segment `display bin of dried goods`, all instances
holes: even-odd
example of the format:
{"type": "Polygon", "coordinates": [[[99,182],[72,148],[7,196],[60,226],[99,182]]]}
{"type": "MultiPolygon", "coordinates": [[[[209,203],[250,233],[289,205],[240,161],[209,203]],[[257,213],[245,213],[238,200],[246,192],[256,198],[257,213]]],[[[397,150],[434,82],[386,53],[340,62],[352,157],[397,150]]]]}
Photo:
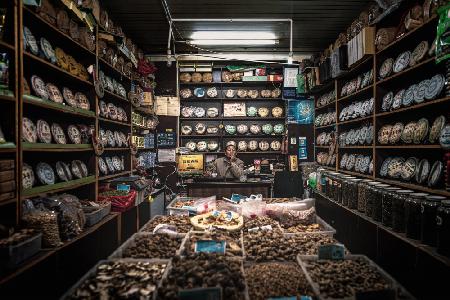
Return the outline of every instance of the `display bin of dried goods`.
{"type": "Polygon", "coordinates": [[[114,212],[123,212],[135,205],[136,193],[137,192],[133,190],[128,193],[129,194],[123,195],[120,194],[116,195],[114,193],[119,193],[122,191],[109,191],[105,193],[111,193],[113,194],[107,194],[103,193],[98,196],[98,201],[102,202],[107,201],[107,202],[111,202],[112,210],[114,212]]]}
{"type": "MultiPolygon", "coordinates": [[[[138,232],[134,234],[124,243],[109,256],[108,259],[130,258],[132,258],[126,255],[126,250],[132,247],[136,247],[136,240],[139,238],[155,238],[156,234],[145,232],[138,232]]],[[[173,237],[178,240],[179,240],[180,244],[177,248],[174,255],[169,255],[171,253],[166,253],[171,257],[145,257],[145,252],[144,254],[145,249],[142,249],[142,257],[133,257],[136,259],[154,259],[158,258],[165,259],[169,259],[173,256],[179,256],[183,245],[185,242],[185,238],[186,234],[177,234],[173,237]]],[[[164,245],[159,244],[160,249],[164,250],[164,245]]],[[[165,235],[161,233],[157,235],[165,235]]]]}
{"type": "Polygon", "coordinates": [[[153,232],[153,230],[158,224],[162,224],[173,225],[177,227],[177,232],[182,233],[187,233],[192,229],[192,225],[188,216],[186,215],[155,215],[152,219],[145,224],[139,231],[140,232],[153,232]],[[166,219],[172,219],[172,220],[168,222],[163,220],[166,219]],[[181,222],[176,222],[178,221],[179,218],[181,222]],[[183,221],[181,221],[182,218],[183,221]],[[182,231],[179,230],[182,229],[182,231]]]}
{"type": "Polygon", "coordinates": [[[0,269],[9,269],[14,268],[22,262],[31,257],[41,250],[42,234],[38,233],[24,241],[14,245],[10,245],[3,247],[0,246],[0,269]]]}
{"type": "Polygon", "coordinates": [[[289,236],[301,234],[323,234],[332,237],[336,234],[336,229],[335,229],[321,218],[317,215],[316,218],[315,224],[318,224],[318,230],[314,231],[294,232],[289,232],[288,229],[283,229],[283,232],[285,236],[289,236]]]}
{"type": "Polygon", "coordinates": [[[296,296],[298,300],[302,296],[313,296],[313,291],[303,271],[297,262],[282,262],[274,260],[273,261],[261,262],[257,263],[253,262],[244,262],[244,274],[246,283],[246,287],[248,291],[249,299],[255,300],[278,299],[287,299],[291,296],[296,296]],[[267,280],[270,277],[270,285],[267,280]]]}
{"type": "Polygon", "coordinates": [[[86,227],[90,227],[98,223],[99,222],[110,213],[111,209],[111,203],[109,202],[103,205],[98,209],[94,211],[90,212],[85,212],[86,221],[85,226],[86,227]]]}
{"type": "Polygon", "coordinates": [[[195,244],[192,241],[192,237],[197,235],[199,240],[222,240],[220,239],[214,239],[216,233],[218,236],[222,235],[226,242],[226,250],[225,254],[228,258],[233,259],[241,259],[245,258],[245,254],[244,245],[243,235],[242,231],[238,232],[227,232],[223,230],[215,231],[198,231],[192,230],[187,234],[185,239],[182,244],[181,248],[180,255],[184,257],[195,253],[195,250],[191,247],[195,248],[195,244]],[[240,249],[236,251],[241,253],[232,252],[230,248],[231,248],[230,241],[237,242],[240,249]]]}
{"type": "MultiPolygon", "coordinates": [[[[98,268],[105,264],[117,262],[118,263],[146,263],[152,265],[159,265],[166,264],[161,276],[155,284],[155,289],[151,297],[143,297],[143,299],[150,299],[157,300],[157,290],[161,285],[163,280],[166,278],[171,266],[171,261],[167,259],[113,259],[111,260],[101,260],[93,267],[76,283],[59,299],[62,300],[67,300],[76,298],[75,296],[78,289],[83,287],[83,285],[87,280],[97,278],[99,281],[98,275],[98,268]]],[[[135,285],[142,284],[142,288],[137,288],[137,293],[134,298],[138,298],[142,296],[139,291],[148,288],[148,283],[141,282],[140,278],[138,277],[129,276],[130,285],[128,291],[136,288],[135,285]]],[[[128,283],[121,278],[121,281],[103,290],[102,292],[112,292],[113,289],[121,287],[128,283]]],[[[102,285],[113,278],[103,278],[102,285]]],[[[87,295],[78,298],[94,298],[87,295]]],[[[126,297],[133,298],[131,294],[126,297]]],[[[122,272],[123,275],[128,275],[124,272],[122,272]]],[[[100,298],[100,291],[97,297],[100,298]]],[[[107,297],[111,299],[115,297],[107,297]]]]}
{"type": "Polygon", "coordinates": [[[281,203],[287,203],[292,202],[301,201],[302,199],[295,197],[291,198],[263,198],[262,201],[264,201],[268,204],[281,203]]]}
{"type": "Polygon", "coordinates": [[[370,299],[415,299],[405,288],[396,281],[380,267],[367,257],[363,255],[345,255],[343,261],[350,260],[356,261],[359,260],[371,270],[373,274],[358,275],[346,269],[341,271],[337,270],[340,274],[355,276],[355,282],[351,282],[351,278],[346,278],[340,285],[348,287],[349,291],[352,295],[344,295],[337,297],[328,297],[325,291],[321,292],[320,284],[329,284],[331,289],[336,289],[329,292],[342,293],[346,292],[342,289],[338,291],[339,287],[336,276],[333,276],[333,268],[327,268],[327,275],[334,277],[328,281],[321,273],[319,282],[313,280],[312,272],[320,270],[316,267],[312,270],[308,268],[309,263],[326,262],[338,262],[334,260],[319,260],[317,255],[297,255],[297,261],[301,267],[318,300],[335,300],[333,299],[350,300],[359,299],[355,294],[355,290],[359,289],[353,285],[358,283],[367,283],[373,289],[373,285],[376,284],[380,286],[384,285],[387,287],[378,289],[381,293],[378,295],[369,294],[369,290],[364,291],[362,286],[359,293],[364,294],[367,292],[370,299]],[[369,278],[373,279],[376,275],[379,282],[369,282],[369,278]],[[367,279],[361,281],[361,276],[367,279]]]}

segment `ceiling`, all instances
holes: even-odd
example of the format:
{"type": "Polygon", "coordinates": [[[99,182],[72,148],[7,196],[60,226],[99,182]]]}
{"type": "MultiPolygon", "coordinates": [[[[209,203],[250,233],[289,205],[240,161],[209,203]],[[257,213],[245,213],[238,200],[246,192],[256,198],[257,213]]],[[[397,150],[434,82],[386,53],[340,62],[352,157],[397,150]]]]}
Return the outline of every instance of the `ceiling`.
{"type": "MultiPolygon", "coordinates": [[[[309,54],[321,51],[336,39],[339,33],[344,31],[359,14],[372,1],[364,0],[300,0],[294,1],[276,0],[166,0],[173,19],[187,18],[228,19],[244,18],[259,19],[263,18],[274,19],[293,19],[293,45],[295,54],[309,54]]],[[[126,35],[130,37],[149,54],[166,54],[169,28],[164,9],[162,0],[108,0],[102,2],[115,23],[121,25],[126,35]]],[[[208,30],[264,30],[273,31],[277,36],[279,44],[275,46],[263,46],[267,48],[242,48],[234,47],[206,48],[211,50],[223,52],[229,51],[262,52],[287,52],[289,48],[289,22],[263,22],[253,23],[221,22],[175,22],[175,39],[180,40],[188,39],[193,30],[203,29],[208,30]]],[[[176,43],[176,53],[195,53],[201,51],[183,43],[176,43]]]]}

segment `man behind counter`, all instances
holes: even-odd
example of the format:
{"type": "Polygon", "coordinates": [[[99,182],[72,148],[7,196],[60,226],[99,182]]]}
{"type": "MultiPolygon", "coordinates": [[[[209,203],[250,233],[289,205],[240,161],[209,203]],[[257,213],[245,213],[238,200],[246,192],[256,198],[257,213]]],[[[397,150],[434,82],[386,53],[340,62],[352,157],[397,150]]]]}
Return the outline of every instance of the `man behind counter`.
{"type": "Polygon", "coordinates": [[[217,158],[213,163],[212,167],[219,177],[228,178],[239,179],[242,174],[243,176],[243,169],[244,165],[243,161],[235,157],[237,153],[234,144],[228,144],[225,150],[225,157],[217,158]]]}

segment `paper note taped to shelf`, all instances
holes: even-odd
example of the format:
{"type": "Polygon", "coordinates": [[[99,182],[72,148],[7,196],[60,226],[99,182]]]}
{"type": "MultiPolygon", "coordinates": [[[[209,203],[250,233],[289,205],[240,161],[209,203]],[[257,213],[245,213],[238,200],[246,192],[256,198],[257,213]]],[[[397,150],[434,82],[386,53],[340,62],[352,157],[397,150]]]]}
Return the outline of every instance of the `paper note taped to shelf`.
{"type": "Polygon", "coordinates": [[[155,111],[157,115],[170,116],[179,116],[180,114],[180,99],[177,97],[167,97],[157,96],[159,97],[155,97],[156,107],[155,111]]]}

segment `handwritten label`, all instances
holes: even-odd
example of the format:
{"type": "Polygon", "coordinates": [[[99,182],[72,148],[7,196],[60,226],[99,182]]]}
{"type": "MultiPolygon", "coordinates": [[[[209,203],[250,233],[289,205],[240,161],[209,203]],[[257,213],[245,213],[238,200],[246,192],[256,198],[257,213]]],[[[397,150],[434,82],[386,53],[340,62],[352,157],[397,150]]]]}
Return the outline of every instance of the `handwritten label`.
{"type": "Polygon", "coordinates": [[[130,185],[120,184],[118,184],[116,188],[116,190],[120,191],[124,191],[129,192],[130,190],[130,185]]]}
{"type": "Polygon", "coordinates": [[[338,260],[343,260],[344,258],[345,253],[345,249],[343,245],[339,244],[327,244],[329,245],[325,245],[319,246],[319,248],[318,255],[319,259],[338,260]]]}
{"type": "Polygon", "coordinates": [[[200,240],[195,243],[195,252],[214,253],[225,254],[226,248],[226,241],[205,240],[200,240]]]}
{"type": "Polygon", "coordinates": [[[210,287],[208,288],[199,288],[183,290],[179,291],[178,295],[179,299],[184,300],[221,300],[222,298],[222,288],[220,287],[210,287]]]}

